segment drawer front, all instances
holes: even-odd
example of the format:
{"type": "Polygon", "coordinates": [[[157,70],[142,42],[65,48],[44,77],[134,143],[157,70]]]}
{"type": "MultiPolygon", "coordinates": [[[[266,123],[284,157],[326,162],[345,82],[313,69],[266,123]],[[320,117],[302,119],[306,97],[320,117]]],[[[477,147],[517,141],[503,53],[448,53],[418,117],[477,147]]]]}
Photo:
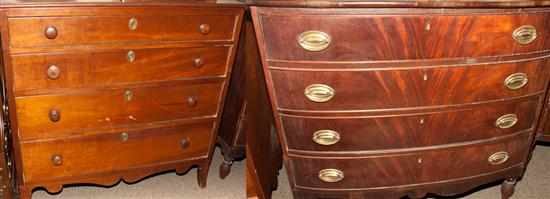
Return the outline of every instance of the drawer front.
{"type": "Polygon", "coordinates": [[[116,50],[108,51],[73,53],[67,52],[43,54],[19,55],[12,56],[13,73],[15,85],[15,91],[28,91],[40,89],[48,89],[71,88],[105,86],[118,84],[157,81],[218,76],[225,76],[227,69],[230,47],[214,47],[176,48],[158,49],[116,50]]]}
{"type": "Polygon", "coordinates": [[[19,135],[21,140],[45,138],[52,138],[74,134],[79,134],[79,131],[96,128],[109,128],[113,126],[130,125],[195,117],[216,117],[223,83],[189,84],[178,82],[170,85],[123,89],[103,90],[63,95],[49,95],[16,98],[17,117],[19,122],[19,135]]]}
{"type": "MultiPolygon", "coordinates": [[[[10,38],[10,46],[16,48],[41,47],[68,45],[106,44],[110,43],[119,42],[174,41],[233,41],[238,17],[235,13],[226,13],[216,14],[210,13],[200,14],[186,13],[186,9],[182,9],[179,14],[170,13],[155,15],[123,15],[107,14],[96,16],[62,16],[40,17],[23,17],[9,18],[8,22],[10,38]]],[[[119,13],[125,13],[125,10],[120,10],[119,13]]]]}
{"type": "Polygon", "coordinates": [[[350,110],[383,109],[424,106],[431,106],[461,104],[521,96],[544,91],[548,77],[549,69],[546,65],[546,60],[503,64],[417,69],[358,71],[342,71],[338,72],[326,71],[293,71],[271,70],[275,94],[279,108],[298,110],[350,110]],[[521,83],[526,80],[526,84],[521,83]]]}
{"type": "Polygon", "coordinates": [[[539,51],[549,49],[549,44],[544,42],[548,36],[547,21],[549,20],[548,11],[521,12],[497,10],[480,13],[473,10],[423,10],[413,13],[409,10],[395,9],[386,13],[370,9],[285,9],[274,9],[259,8],[259,23],[265,44],[267,58],[271,60],[345,61],[426,59],[491,56],[539,51]]]}
{"type": "Polygon", "coordinates": [[[144,166],[156,165],[175,161],[207,156],[212,135],[213,124],[209,122],[196,124],[123,132],[93,136],[85,136],[61,139],[44,142],[21,143],[21,157],[25,183],[29,183],[58,178],[71,178],[117,171],[144,166]]]}
{"type": "Polygon", "coordinates": [[[285,139],[288,145],[289,151],[331,151],[348,152],[374,150],[399,149],[418,147],[426,147],[495,138],[534,128],[534,124],[540,97],[533,97],[526,100],[507,102],[493,103],[489,105],[468,107],[457,110],[450,110],[431,113],[408,115],[388,115],[357,117],[309,118],[286,116],[282,117],[285,139]]]}
{"type": "Polygon", "coordinates": [[[356,158],[352,159],[312,159],[291,158],[290,162],[295,176],[294,181],[296,185],[301,188],[355,189],[366,188],[395,186],[455,179],[483,174],[508,168],[521,163],[527,155],[530,147],[530,132],[505,140],[473,146],[469,146],[449,148],[443,148],[436,150],[420,152],[414,152],[397,155],[388,155],[356,158]],[[341,172],[341,175],[332,175],[326,171],[335,171],[327,169],[334,169],[341,172]],[[326,180],[333,180],[329,182],[321,180],[321,175],[326,180]]]}

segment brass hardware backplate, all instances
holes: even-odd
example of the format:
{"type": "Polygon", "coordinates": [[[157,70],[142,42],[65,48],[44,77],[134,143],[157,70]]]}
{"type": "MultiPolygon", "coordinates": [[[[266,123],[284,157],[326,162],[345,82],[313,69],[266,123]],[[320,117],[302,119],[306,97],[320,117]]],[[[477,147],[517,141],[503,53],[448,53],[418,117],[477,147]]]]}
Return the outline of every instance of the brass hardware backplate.
{"type": "Polygon", "coordinates": [[[502,129],[505,129],[513,127],[518,121],[517,115],[515,114],[507,114],[498,118],[495,123],[495,126],[502,129]]]}
{"type": "Polygon", "coordinates": [[[509,155],[508,152],[500,151],[502,152],[497,152],[493,154],[488,158],[488,162],[493,165],[499,165],[504,163],[509,159],[509,155]]]}
{"type": "Polygon", "coordinates": [[[136,30],[138,26],[138,20],[136,18],[132,17],[129,21],[128,24],[128,28],[131,30],[136,30]]]}
{"type": "Polygon", "coordinates": [[[120,134],[120,138],[122,142],[126,142],[129,138],[129,134],[125,132],[123,132],[120,134]]]}
{"type": "Polygon", "coordinates": [[[332,169],[324,169],[320,171],[319,172],[318,176],[320,180],[324,182],[333,183],[338,182],[344,179],[344,173],[341,171],[337,169],[332,169]]]}
{"type": "Polygon", "coordinates": [[[130,90],[126,90],[124,93],[124,97],[125,101],[129,102],[130,101],[132,100],[134,95],[132,91],[130,90]]]}
{"type": "Polygon", "coordinates": [[[534,41],[537,37],[537,31],[535,27],[531,25],[523,25],[514,30],[512,34],[513,39],[520,44],[525,45],[530,43],[534,41]]]}
{"type": "Polygon", "coordinates": [[[331,38],[327,33],[319,31],[307,31],[300,34],[297,39],[298,44],[304,49],[308,51],[317,52],[322,51],[329,47],[329,46],[331,42],[331,38]]]}
{"type": "Polygon", "coordinates": [[[312,84],[305,88],[304,93],[307,98],[311,101],[320,103],[329,101],[333,98],[335,94],[335,90],[331,87],[327,85],[323,84],[312,84]]]}
{"type": "Polygon", "coordinates": [[[323,130],[319,130],[314,133],[313,136],[312,140],[316,143],[322,145],[328,146],[329,145],[333,145],[339,142],[340,138],[340,134],[337,132],[332,130],[328,130],[327,129],[323,130]]]}
{"type": "Polygon", "coordinates": [[[60,76],[60,71],[59,67],[58,67],[55,65],[50,65],[47,70],[47,75],[49,79],[54,80],[59,78],[60,76]]]}
{"type": "Polygon", "coordinates": [[[127,58],[128,62],[132,63],[133,62],[135,61],[136,57],[136,55],[134,51],[131,50],[127,52],[127,58]]]}
{"type": "Polygon", "coordinates": [[[527,75],[524,73],[515,73],[510,75],[505,79],[504,83],[507,88],[511,90],[516,90],[521,88],[528,84],[528,80],[527,75]]]}

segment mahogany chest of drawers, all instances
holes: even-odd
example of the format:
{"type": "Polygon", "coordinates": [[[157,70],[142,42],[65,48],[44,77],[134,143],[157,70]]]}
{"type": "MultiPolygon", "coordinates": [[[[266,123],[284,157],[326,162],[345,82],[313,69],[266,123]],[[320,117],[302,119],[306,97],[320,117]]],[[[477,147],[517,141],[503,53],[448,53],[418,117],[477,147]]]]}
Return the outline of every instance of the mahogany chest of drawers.
{"type": "Polygon", "coordinates": [[[429,193],[444,195],[460,194],[487,183],[502,181],[502,198],[507,199],[512,195],[515,182],[523,175],[535,138],[537,122],[541,111],[550,74],[548,63],[550,46],[549,33],[550,8],[511,8],[505,6],[523,6],[495,2],[484,4],[482,0],[465,3],[435,3],[426,5],[375,1],[254,1],[257,5],[251,8],[279,138],[283,147],[285,164],[295,198],[398,198],[405,196],[420,198],[429,193]]]}
{"type": "Polygon", "coordinates": [[[220,118],[238,40],[244,7],[236,5],[220,5],[214,2],[124,3],[114,1],[105,3],[92,3],[70,2],[46,5],[38,3],[4,4],[0,11],[0,21],[10,119],[13,132],[16,173],[21,198],[30,198],[34,188],[42,187],[51,192],[59,192],[64,184],[83,183],[111,185],[121,180],[133,182],[151,174],[171,170],[181,173],[197,166],[199,186],[205,187],[220,118]]]}

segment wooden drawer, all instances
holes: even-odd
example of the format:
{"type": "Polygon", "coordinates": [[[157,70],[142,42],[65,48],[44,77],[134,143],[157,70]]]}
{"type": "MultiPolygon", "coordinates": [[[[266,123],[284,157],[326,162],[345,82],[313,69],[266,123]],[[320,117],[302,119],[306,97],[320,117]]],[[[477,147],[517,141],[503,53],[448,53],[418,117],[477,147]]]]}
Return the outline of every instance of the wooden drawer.
{"type": "Polygon", "coordinates": [[[9,33],[10,37],[9,41],[10,47],[15,48],[41,47],[67,45],[107,44],[117,42],[179,41],[233,41],[241,11],[240,9],[190,8],[186,9],[178,8],[148,8],[146,12],[140,8],[121,8],[117,10],[112,8],[95,8],[86,12],[82,12],[77,15],[70,15],[58,9],[49,9],[48,13],[38,10],[36,14],[28,11],[29,16],[8,17],[9,33]],[[41,13],[47,16],[32,16],[41,13]]]}
{"type": "Polygon", "coordinates": [[[227,72],[227,64],[229,60],[229,54],[231,47],[224,46],[210,47],[171,48],[155,49],[117,50],[77,52],[65,52],[41,54],[26,54],[12,56],[13,72],[15,91],[30,91],[40,89],[78,88],[83,87],[99,87],[117,84],[145,82],[184,79],[219,76],[224,76],[227,72]],[[135,58],[130,61],[129,56],[135,58]]]}
{"type": "Polygon", "coordinates": [[[165,164],[180,160],[203,157],[207,157],[212,136],[213,123],[207,122],[193,124],[149,129],[134,131],[129,131],[93,136],[81,136],[52,140],[44,142],[25,142],[21,144],[21,157],[25,184],[45,180],[51,180],[63,178],[74,178],[80,176],[89,176],[103,173],[121,171],[131,168],[135,168],[165,164]]]}
{"type": "MultiPolygon", "coordinates": [[[[358,157],[349,159],[324,157],[320,158],[297,158],[291,157],[290,161],[291,171],[296,176],[293,180],[298,188],[323,189],[354,189],[395,186],[449,180],[484,174],[508,168],[522,163],[530,148],[532,133],[525,133],[503,140],[496,140],[489,143],[449,148],[439,148],[435,150],[388,155],[380,155],[365,157],[358,157]],[[327,169],[336,169],[342,172],[344,177],[341,181],[333,182],[324,182],[320,178],[321,171],[327,169]],[[489,162],[490,156],[494,158],[493,164],[489,162]],[[502,159],[507,157],[506,161],[502,159]]],[[[330,181],[337,178],[329,178],[330,181]]]]}
{"type": "Polygon", "coordinates": [[[381,10],[377,9],[282,9],[258,8],[259,19],[256,24],[263,36],[266,55],[267,60],[345,61],[390,60],[415,59],[426,59],[493,56],[546,50],[550,48],[549,43],[545,43],[548,32],[546,21],[550,20],[547,10],[541,11],[496,10],[418,9],[414,10],[404,9],[381,10]],[[514,39],[514,34],[522,36],[518,40],[514,39]]]}
{"type": "Polygon", "coordinates": [[[274,92],[279,108],[294,110],[312,110],[321,111],[344,110],[386,109],[424,106],[437,106],[463,104],[508,98],[543,92],[547,83],[549,70],[546,59],[542,60],[512,63],[451,67],[429,68],[405,68],[393,70],[329,71],[301,71],[271,70],[274,92]],[[512,89],[507,87],[507,80],[515,80],[509,85],[513,88],[519,83],[523,75],[528,81],[523,87],[512,89]],[[329,87],[319,86],[318,83],[329,87]]]}
{"type": "Polygon", "coordinates": [[[489,105],[465,107],[455,110],[431,111],[427,113],[396,115],[359,116],[355,117],[302,117],[287,115],[282,117],[285,138],[290,152],[296,151],[349,152],[374,150],[401,149],[417,147],[427,147],[488,139],[508,135],[522,131],[535,129],[534,124],[537,115],[537,110],[540,97],[533,97],[525,99],[505,102],[493,103],[489,105]],[[497,122],[502,127],[496,127],[497,122]],[[504,123],[506,121],[515,123],[504,123]],[[512,126],[502,126],[507,124],[512,126]]]}
{"type": "Polygon", "coordinates": [[[33,96],[16,98],[17,118],[19,122],[19,139],[24,140],[46,138],[54,138],[67,135],[80,134],[86,129],[109,128],[114,126],[139,124],[195,117],[215,117],[217,113],[223,84],[218,82],[199,84],[192,84],[185,82],[172,82],[165,84],[123,89],[108,89],[89,91],[75,92],[68,94],[33,96]]]}

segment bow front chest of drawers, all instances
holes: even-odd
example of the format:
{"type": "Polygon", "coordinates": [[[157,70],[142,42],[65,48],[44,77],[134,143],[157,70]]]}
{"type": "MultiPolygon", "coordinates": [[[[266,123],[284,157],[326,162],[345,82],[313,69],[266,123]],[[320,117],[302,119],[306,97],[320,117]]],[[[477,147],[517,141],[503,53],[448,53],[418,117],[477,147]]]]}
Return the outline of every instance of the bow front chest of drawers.
{"type": "Polygon", "coordinates": [[[549,77],[548,61],[550,45],[550,8],[510,8],[505,6],[522,6],[495,2],[484,4],[482,0],[459,4],[422,1],[427,5],[370,1],[254,1],[257,5],[251,9],[280,141],[283,146],[285,164],[295,198],[398,198],[405,196],[420,198],[429,193],[444,195],[460,194],[487,183],[502,181],[502,199],[508,199],[512,194],[516,180],[522,176],[534,143],[535,131],[549,77]]]}
{"type": "Polygon", "coordinates": [[[206,186],[206,180],[217,133],[219,119],[238,40],[244,7],[236,5],[220,5],[214,2],[141,2],[128,3],[117,1],[98,3],[85,3],[77,1],[48,4],[42,3],[9,1],[0,8],[2,42],[5,64],[6,84],[10,116],[13,133],[16,173],[21,198],[30,198],[33,188],[43,187],[50,192],[59,192],[64,184],[83,183],[110,185],[120,181],[133,182],[152,174],[172,169],[180,173],[194,166],[198,167],[198,180],[201,187],[206,186]]]}

